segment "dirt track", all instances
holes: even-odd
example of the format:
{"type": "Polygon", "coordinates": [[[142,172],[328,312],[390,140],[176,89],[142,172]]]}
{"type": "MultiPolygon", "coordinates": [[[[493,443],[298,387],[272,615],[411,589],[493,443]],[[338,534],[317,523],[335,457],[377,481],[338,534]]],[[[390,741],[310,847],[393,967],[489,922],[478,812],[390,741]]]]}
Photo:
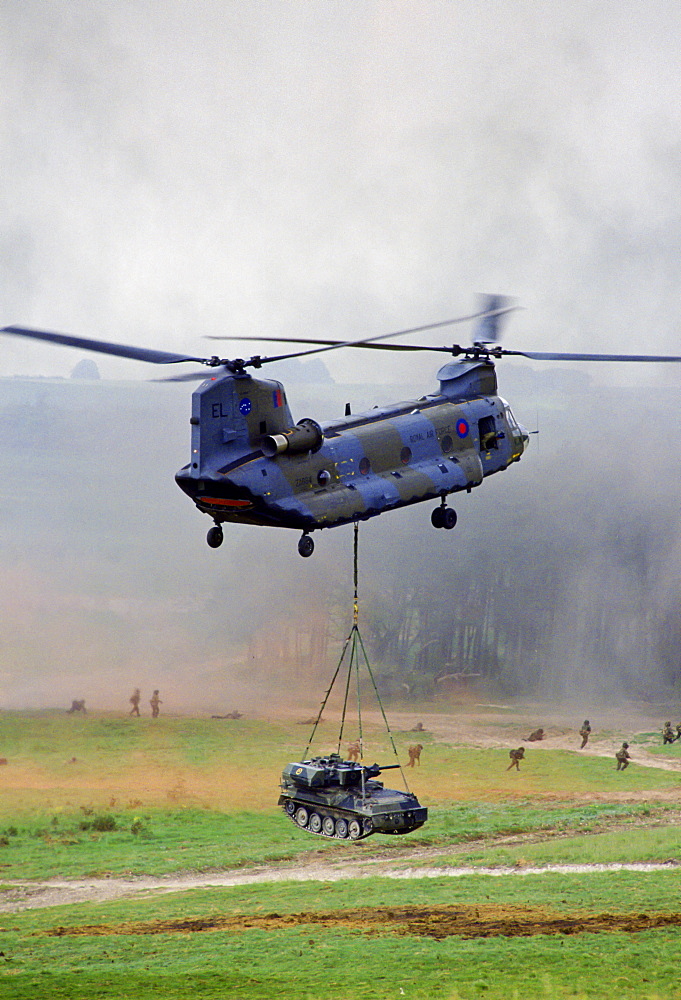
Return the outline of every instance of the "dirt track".
{"type": "Polygon", "coordinates": [[[57,927],[47,932],[51,936],[147,935],[180,933],[187,934],[215,931],[233,933],[254,928],[270,931],[301,926],[347,929],[371,935],[386,934],[430,937],[441,940],[451,936],[470,938],[502,936],[506,937],[607,932],[633,933],[653,929],[681,926],[681,913],[635,914],[585,914],[565,915],[530,907],[485,905],[429,906],[414,906],[362,908],[339,911],[317,911],[285,914],[237,915],[177,920],[153,921],[73,927],[57,927]]]}
{"type": "MultiPolygon", "coordinates": [[[[394,858],[389,861],[367,857],[366,861],[317,864],[312,863],[264,866],[250,869],[154,878],[138,877],[80,880],[53,880],[44,882],[6,881],[0,891],[0,912],[12,912],[88,902],[102,902],[124,898],[142,897],[157,893],[179,892],[197,888],[241,886],[268,882],[303,881],[335,882],[343,880],[377,877],[400,879],[457,877],[476,874],[497,877],[511,876],[520,877],[546,872],[576,873],[618,871],[634,871],[642,874],[675,868],[676,862],[661,864],[552,865],[541,867],[493,868],[442,866],[420,867],[399,866],[394,858]]],[[[434,857],[442,853],[438,850],[414,852],[410,859],[422,861],[430,855],[434,857]]]]}

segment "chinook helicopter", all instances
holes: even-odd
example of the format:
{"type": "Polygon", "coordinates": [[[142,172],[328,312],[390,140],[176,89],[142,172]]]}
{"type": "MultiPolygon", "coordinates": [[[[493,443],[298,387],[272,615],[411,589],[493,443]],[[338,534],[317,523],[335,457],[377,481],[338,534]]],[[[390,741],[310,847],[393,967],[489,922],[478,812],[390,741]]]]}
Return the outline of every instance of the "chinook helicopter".
{"type": "Polygon", "coordinates": [[[507,355],[537,360],[680,362],[681,357],[527,352],[506,349],[497,344],[502,317],[517,308],[502,296],[486,296],[480,311],[468,316],[359,340],[339,341],[300,338],[230,337],[210,339],[272,340],[312,345],[291,353],[245,359],[205,358],[94,340],[18,326],[1,328],[2,333],[158,364],[193,362],[207,366],[215,373],[180,375],[172,381],[203,379],[192,395],[191,460],[174,476],[179,486],[214,523],[207,533],[207,544],[215,549],[223,543],[223,523],[232,522],[291,528],[301,532],[297,551],[306,558],[314,551],[313,531],[368,519],[390,510],[426,501],[437,501],[430,517],[435,528],[451,530],[457,523],[457,513],[447,505],[447,497],[456,492],[470,492],[488,476],[504,470],[521,459],[530,438],[498,391],[495,361],[507,355]],[[424,350],[449,354],[453,357],[436,372],[440,387],[430,394],[352,415],[347,406],[344,418],[321,424],[307,417],[294,424],[282,382],[253,377],[247,369],[260,369],[262,365],[346,347],[405,351],[424,350]],[[476,322],[471,346],[432,346],[380,343],[388,339],[437,329],[468,321],[476,322]]]}

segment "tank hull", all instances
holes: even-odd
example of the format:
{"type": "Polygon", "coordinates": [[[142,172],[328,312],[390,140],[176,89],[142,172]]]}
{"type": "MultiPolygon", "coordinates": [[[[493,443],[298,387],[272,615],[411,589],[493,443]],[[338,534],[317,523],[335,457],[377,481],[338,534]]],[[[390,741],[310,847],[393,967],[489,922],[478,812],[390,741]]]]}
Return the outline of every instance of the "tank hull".
{"type": "Polygon", "coordinates": [[[384,788],[383,783],[372,779],[380,770],[376,764],[371,769],[337,759],[333,758],[322,758],[287,765],[282,776],[281,793],[278,802],[295,825],[309,833],[333,839],[361,840],[375,833],[399,835],[411,832],[424,824],[427,819],[427,809],[421,806],[416,796],[411,793],[384,788]]]}

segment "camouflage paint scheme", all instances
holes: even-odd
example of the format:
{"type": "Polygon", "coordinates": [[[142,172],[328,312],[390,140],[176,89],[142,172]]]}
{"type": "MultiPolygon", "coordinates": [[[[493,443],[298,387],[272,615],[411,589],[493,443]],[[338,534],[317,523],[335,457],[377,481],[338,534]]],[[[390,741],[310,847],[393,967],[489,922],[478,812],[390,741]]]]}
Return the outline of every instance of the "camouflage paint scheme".
{"type": "Polygon", "coordinates": [[[519,460],[530,438],[517,423],[507,403],[498,395],[494,364],[488,360],[448,362],[438,373],[441,388],[436,393],[318,425],[313,421],[293,422],[282,384],[276,381],[256,379],[245,373],[216,375],[204,381],[192,395],[192,454],[190,463],[176,474],[177,483],[214,522],[238,522],[294,528],[305,532],[369,518],[389,510],[471,489],[488,476],[519,460]],[[268,440],[277,435],[282,452],[268,458],[268,440]]]}

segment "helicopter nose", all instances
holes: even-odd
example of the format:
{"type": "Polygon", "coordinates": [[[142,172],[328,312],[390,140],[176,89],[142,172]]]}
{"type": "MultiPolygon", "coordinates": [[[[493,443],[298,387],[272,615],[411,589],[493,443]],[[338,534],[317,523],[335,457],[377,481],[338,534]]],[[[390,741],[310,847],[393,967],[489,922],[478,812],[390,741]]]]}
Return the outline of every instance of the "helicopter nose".
{"type": "Polygon", "coordinates": [[[526,450],[529,444],[530,437],[529,433],[526,428],[522,425],[520,425],[523,447],[523,451],[526,450]]]}

